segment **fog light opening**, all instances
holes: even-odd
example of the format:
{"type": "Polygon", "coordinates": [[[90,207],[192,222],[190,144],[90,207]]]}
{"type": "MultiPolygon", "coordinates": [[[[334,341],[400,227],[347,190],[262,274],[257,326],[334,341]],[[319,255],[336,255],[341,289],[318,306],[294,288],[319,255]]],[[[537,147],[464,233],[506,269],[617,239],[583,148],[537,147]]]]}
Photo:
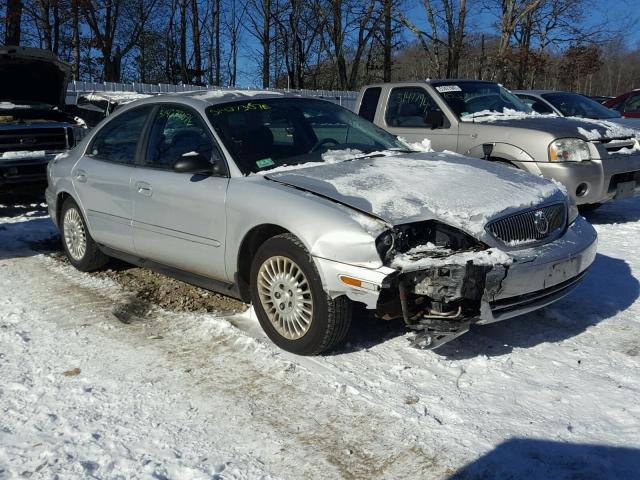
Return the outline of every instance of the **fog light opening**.
{"type": "Polygon", "coordinates": [[[584,183],[581,183],[576,189],[576,196],[578,197],[582,197],[586,195],[589,189],[588,184],[584,183]]]}

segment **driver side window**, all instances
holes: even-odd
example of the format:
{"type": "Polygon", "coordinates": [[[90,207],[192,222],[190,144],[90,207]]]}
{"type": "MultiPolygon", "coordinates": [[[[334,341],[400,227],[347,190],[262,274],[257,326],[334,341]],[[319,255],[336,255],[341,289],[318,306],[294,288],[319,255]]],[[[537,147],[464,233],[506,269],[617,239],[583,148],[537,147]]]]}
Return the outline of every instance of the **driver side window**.
{"type": "Polygon", "coordinates": [[[215,149],[207,127],[196,112],[178,105],[162,105],[157,112],[150,131],[145,162],[145,166],[164,169],[170,169],[175,161],[185,154],[192,152],[200,154],[206,158],[211,159],[215,149]]]}
{"type": "Polygon", "coordinates": [[[624,113],[639,113],[640,111],[640,95],[633,95],[625,102],[624,109],[624,113]]]}
{"type": "Polygon", "coordinates": [[[385,115],[387,125],[400,128],[430,128],[432,125],[426,122],[427,114],[431,111],[440,111],[440,109],[431,97],[423,88],[417,87],[407,87],[403,88],[396,88],[391,91],[385,115]]]}

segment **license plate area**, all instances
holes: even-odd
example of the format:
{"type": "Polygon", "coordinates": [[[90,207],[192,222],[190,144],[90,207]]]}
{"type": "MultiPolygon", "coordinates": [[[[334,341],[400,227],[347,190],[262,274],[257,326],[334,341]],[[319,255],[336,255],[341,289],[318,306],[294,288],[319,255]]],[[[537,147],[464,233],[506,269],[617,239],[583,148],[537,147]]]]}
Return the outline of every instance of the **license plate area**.
{"type": "Polygon", "coordinates": [[[621,199],[628,198],[633,196],[637,183],[633,180],[631,181],[621,182],[616,185],[616,190],[615,199],[621,199]]]}

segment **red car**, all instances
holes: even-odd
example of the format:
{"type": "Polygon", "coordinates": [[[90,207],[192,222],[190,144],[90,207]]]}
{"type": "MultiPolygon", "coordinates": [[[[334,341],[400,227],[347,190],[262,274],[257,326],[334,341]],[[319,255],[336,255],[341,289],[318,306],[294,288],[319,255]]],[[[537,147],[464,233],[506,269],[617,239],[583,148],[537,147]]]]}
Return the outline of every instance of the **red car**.
{"type": "Polygon", "coordinates": [[[617,110],[621,113],[623,117],[634,118],[640,118],[640,89],[631,91],[609,100],[603,102],[603,105],[609,108],[617,110]]]}

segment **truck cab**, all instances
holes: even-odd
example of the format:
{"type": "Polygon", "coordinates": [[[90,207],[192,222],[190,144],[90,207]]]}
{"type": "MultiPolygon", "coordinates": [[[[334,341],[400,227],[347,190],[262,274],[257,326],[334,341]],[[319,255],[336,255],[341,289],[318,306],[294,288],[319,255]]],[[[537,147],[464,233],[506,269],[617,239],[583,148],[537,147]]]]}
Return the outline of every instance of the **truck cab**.
{"type": "Polygon", "coordinates": [[[430,140],[432,148],[438,151],[451,151],[484,160],[504,163],[539,176],[560,181],[579,205],[598,205],[609,200],[629,197],[640,189],[640,149],[633,130],[610,122],[567,118],[536,113],[517,97],[501,85],[491,82],[468,80],[427,80],[421,81],[388,83],[366,86],[360,92],[356,101],[355,111],[361,116],[390,132],[411,142],[430,140]]]}

